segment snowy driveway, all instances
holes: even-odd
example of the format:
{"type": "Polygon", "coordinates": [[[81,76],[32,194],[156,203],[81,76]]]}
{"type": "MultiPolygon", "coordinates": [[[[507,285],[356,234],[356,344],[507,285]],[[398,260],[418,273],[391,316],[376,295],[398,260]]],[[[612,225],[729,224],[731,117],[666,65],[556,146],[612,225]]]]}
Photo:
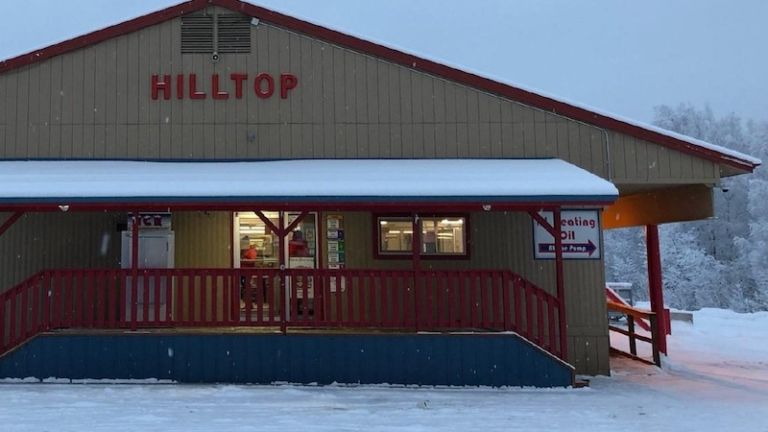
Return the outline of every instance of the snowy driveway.
{"type": "Polygon", "coordinates": [[[10,432],[23,431],[164,431],[378,431],[645,431],[768,431],[768,314],[738,315],[730,312],[710,311],[697,312],[695,327],[677,325],[670,343],[671,357],[662,370],[615,359],[613,377],[592,378],[590,388],[545,390],[521,389],[425,389],[370,387],[216,386],[173,385],[35,384],[0,384],[0,430],[10,432]]]}

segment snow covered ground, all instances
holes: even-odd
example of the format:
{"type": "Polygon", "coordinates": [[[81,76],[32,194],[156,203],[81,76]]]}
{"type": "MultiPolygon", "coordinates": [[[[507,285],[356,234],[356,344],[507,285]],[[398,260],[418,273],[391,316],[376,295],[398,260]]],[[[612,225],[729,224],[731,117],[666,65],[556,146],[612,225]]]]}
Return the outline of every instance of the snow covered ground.
{"type": "Polygon", "coordinates": [[[579,389],[461,389],[354,387],[243,386],[56,384],[0,384],[0,431],[17,431],[289,431],[309,430],[332,431],[381,431],[394,430],[417,431],[554,431],[768,431],[768,313],[738,314],[728,311],[706,309],[695,313],[693,326],[674,321],[669,356],[662,370],[620,359],[614,360],[613,377],[592,377],[590,387],[579,389]]]}

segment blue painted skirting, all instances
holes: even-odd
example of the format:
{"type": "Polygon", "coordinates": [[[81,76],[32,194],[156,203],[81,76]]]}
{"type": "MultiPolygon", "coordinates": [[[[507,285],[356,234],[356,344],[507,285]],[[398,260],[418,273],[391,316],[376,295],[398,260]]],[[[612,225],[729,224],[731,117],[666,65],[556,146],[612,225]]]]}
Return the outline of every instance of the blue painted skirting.
{"type": "Polygon", "coordinates": [[[570,386],[573,380],[573,369],[515,335],[507,334],[255,334],[159,334],[126,333],[122,334],[59,334],[41,335],[0,359],[0,377],[4,378],[133,379],[157,379],[188,383],[272,383],[277,382],[330,384],[337,383],[478,386],[528,386],[545,387],[570,386]]]}

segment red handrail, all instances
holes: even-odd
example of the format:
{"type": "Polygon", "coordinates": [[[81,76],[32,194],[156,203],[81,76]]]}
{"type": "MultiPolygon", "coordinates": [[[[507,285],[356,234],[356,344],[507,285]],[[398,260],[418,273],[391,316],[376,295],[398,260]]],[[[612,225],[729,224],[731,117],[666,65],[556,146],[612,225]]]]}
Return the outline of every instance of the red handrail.
{"type": "Polygon", "coordinates": [[[562,357],[562,348],[566,335],[560,333],[560,302],[556,297],[512,272],[500,270],[443,271],[431,270],[415,270],[244,269],[139,269],[136,273],[129,269],[47,270],[39,272],[0,296],[0,355],[43,331],[68,328],[125,329],[187,327],[273,327],[284,331],[288,328],[357,328],[426,331],[513,331],[553,354],[562,357]]]}

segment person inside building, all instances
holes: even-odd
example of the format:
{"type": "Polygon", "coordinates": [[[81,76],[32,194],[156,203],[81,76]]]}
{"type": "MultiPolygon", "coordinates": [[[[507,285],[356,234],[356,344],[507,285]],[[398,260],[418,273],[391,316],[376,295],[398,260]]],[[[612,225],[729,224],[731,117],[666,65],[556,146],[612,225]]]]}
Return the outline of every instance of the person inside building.
{"type": "Polygon", "coordinates": [[[258,255],[254,243],[249,243],[248,248],[241,251],[241,260],[245,261],[243,266],[254,266],[256,260],[258,255]]]}
{"type": "Polygon", "coordinates": [[[289,242],[288,249],[290,257],[305,257],[309,256],[309,249],[306,241],[304,238],[302,231],[298,230],[293,231],[291,240],[289,242]]]}

